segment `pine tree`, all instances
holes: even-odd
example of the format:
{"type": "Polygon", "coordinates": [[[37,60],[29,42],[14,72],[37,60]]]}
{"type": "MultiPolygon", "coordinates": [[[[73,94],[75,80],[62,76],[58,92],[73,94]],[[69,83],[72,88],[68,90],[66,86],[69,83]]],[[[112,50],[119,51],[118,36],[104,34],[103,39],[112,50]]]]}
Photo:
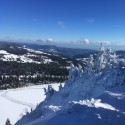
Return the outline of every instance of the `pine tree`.
{"type": "Polygon", "coordinates": [[[83,73],[83,70],[81,65],[79,63],[78,66],[78,77],[82,77],[83,73]]]}
{"type": "Polygon", "coordinates": [[[5,125],[13,125],[9,122],[11,121],[7,118],[5,125]]]}
{"type": "Polygon", "coordinates": [[[79,78],[78,77],[78,70],[77,66],[75,66],[73,74],[75,79],[79,78]]]}
{"type": "Polygon", "coordinates": [[[62,84],[60,82],[59,89],[60,91],[62,88],[62,84]]]}
{"type": "Polygon", "coordinates": [[[71,62],[69,73],[68,80],[70,81],[74,81],[74,69],[75,69],[73,64],[71,62]]]}
{"type": "Polygon", "coordinates": [[[106,52],[106,69],[110,68],[111,64],[111,49],[107,49],[106,52]]]}
{"type": "Polygon", "coordinates": [[[89,76],[93,71],[94,64],[93,63],[93,55],[90,55],[89,59],[86,66],[85,73],[86,76],[89,76]]]}
{"type": "Polygon", "coordinates": [[[117,57],[115,53],[114,54],[110,48],[106,50],[106,69],[111,68],[113,68],[111,67],[115,65],[113,64],[117,64],[117,57]]]}
{"type": "Polygon", "coordinates": [[[46,97],[50,97],[51,96],[55,93],[56,93],[56,90],[50,85],[49,84],[47,90],[45,87],[44,90],[46,97]]]}
{"type": "Polygon", "coordinates": [[[102,70],[104,67],[105,69],[105,62],[106,64],[105,59],[105,51],[104,44],[102,42],[101,45],[100,52],[99,52],[95,61],[95,71],[98,72],[102,70]]]}

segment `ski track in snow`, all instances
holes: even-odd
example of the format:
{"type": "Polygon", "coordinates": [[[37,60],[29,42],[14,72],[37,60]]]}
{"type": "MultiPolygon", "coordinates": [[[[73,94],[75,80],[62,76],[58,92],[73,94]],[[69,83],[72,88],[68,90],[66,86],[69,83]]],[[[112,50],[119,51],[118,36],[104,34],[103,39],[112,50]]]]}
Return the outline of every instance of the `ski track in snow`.
{"type": "Polygon", "coordinates": [[[31,88],[19,88],[15,90],[16,89],[14,89],[7,91],[3,92],[0,96],[14,103],[27,106],[33,109],[35,109],[36,105],[34,105],[34,104],[22,101],[20,101],[11,97],[7,95],[8,93],[14,91],[22,90],[26,89],[24,90],[37,89],[43,89],[44,87],[39,88],[35,87],[31,88]]]}
{"type": "MultiPolygon", "coordinates": [[[[36,106],[34,104],[30,103],[17,100],[7,95],[7,94],[12,91],[14,90],[9,91],[11,90],[7,91],[0,95],[2,97],[8,100],[17,104],[24,105],[29,107],[33,109],[35,109],[36,106]]],[[[16,91],[15,89],[14,91],[16,91]]],[[[35,89],[36,89],[36,88],[35,87],[35,89]]]]}

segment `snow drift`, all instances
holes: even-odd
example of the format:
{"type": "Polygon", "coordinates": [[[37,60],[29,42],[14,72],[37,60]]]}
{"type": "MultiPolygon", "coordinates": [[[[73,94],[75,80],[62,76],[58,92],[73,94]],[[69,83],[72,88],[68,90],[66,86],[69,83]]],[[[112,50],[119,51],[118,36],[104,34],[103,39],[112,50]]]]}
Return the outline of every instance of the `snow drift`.
{"type": "Polygon", "coordinates": [[[77,67],[72,64],[71,65],[69,73],[69,77],[67,81],[65,83],[64,87],[60,83],[59,90],[59,91],[54,90],[54,89],[50,84],[47,89],[44,89],[46,97],[46,99],[37,106],[35,110],[34,110],[30,113],[26,115],[15,124],[18,125],[65,125],[90,125],[94,124],[99,125],[118,125],[116,124],[124,125],[125,123],[125,105],[124,107],[125,101],[125,65],[124,60],[119,59],[118,56],[109,49],[105,50],[105,49],[102,43],[100,51],[97,56],[95,60],[91,54],[90,57],[86,64],[86,67],[83,69],[79,64],[78,67],[77,67]]]}

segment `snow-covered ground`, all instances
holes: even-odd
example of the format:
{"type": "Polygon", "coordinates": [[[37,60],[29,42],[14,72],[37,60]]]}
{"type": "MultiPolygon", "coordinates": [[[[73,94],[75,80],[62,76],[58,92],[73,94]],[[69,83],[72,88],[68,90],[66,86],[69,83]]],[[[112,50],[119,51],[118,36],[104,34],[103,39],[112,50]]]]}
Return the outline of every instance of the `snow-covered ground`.
{"type": "Polygon", "coordinates": [[[111,49],[109,49],[105,50],[103,44],[101,44],[101,48],[96,58],[96,61],[91,54],[86,64],[84,71],[81,65],[75,66],[71,64],[69,72],[68,80],[65,83],[64,87],[62,87],[60,83],[59,92],[55,91],[50,85],[46,90],[45,88],[46,99],[38,105],[36,109],[31,112],[31,113],[26,115],[15,124],[18,125],[72,125],[125,125],[125,69],[125,64],[123,60],[118,59],[116,54],[111,51],[111,49]]]}
{"type": "MultiPolygon", "coordinates": [[[[36,54],[43,54],[48,55],[48,54],[41,51],[37,51],[32,49],[25,48],[29,53],[22,55],[18,55],[10,53],[8,53],[8,52],[4,50],[0,50],[0,56],[1,54],[0,60],[5,61],[15,61],[23,63],[38,63],[36,64],[42,63],[40,61],[36,61],[29,57],[37,57],[38,55],[36,54]]],[[[41,55],[41,57],[40,57],[43,61],[43,63],[47,63],[54,62],[46,56],[41,55]]]]}
{"type": "MultiPolygon", "coordinates": [[[[125,123],[125,119],[124,121],[125,115],[125,105],[124,107],[125,101],[125,86],[121,86],[123,87],[119,87],[112,89],[107,90],[109,91],[104,91],[104,93],[100,95],[97,99],[91,98],[90,100],[88,99],[76,101],[70,101],[68,105],[67,104],[63,110],[60,110],[61,107],[60,106],[50,105],[47,107],[46,106],[47,112],[48,113],[44,116],[32,121],[32,120],[28,123],[19,122],[19,125],[41,125],[64,125],[64,123],[67,125],[109,125],[124,125],[125,123]]],[[[38,112],[34,112],[32,115],[34,116],[38,112]]],[[[39,108],[38,110],[40,110],[39,108]]]]}
{"type": "MultiPolygon", "coordinates": [[[[125,125],[125,65],[124,60],[118,60],[116,54],[109,49],[105,50],[102,43],[101,49],[95,61],[92,54],[86,64],[84,71],[81,65],[75,66],[71,63],[68,79],[63,87],[61,83],[57,92],[58,86],[56,83],[53,87],[49,85],[48,87],[45,85],[40,87],[38,86],[34,86],[29,88],[25,88],[14,91],[12,90],[6,91],[2,91],[0,95],[1,99],[6,99],[6,101],[17,104],[14,108],[16,107],[18,109],[17,105],[26,106],[29,112],[25,115],[18,121],[17,121],[15,125],[73,125],[125,125]],[[40,92],[38,98],[33,91],[39,91],[39,88],[40,92]],[[43,87],[47,87],[47,88],[43,90],[43,87]],[[34,109],[31,113],[30,111],[31,109],[34,109]],[[37,107],[35,108],[35,104],[37,107]],[[39,103],[39,105],[36,104],[39,103]],[[45,91],[45,96],[44,94],[45,91]],[[45,97],[46,94],[46,99],[45,97]]],[[[11,114],[16,114],[12,109],[11,114]]],[[[20,117],[16,117],[17,120],[20,117]]],[[[12,115],[9,119],[11,120],[12,115]]]]}
{"type": "MultiPolygon", "coordinates": [[[[30,112],[32,107],[33,110],[36,106],[38,104],[45,99],[44,90],[42,89],[48,86],[46,85],[38,85],[36,86],[26,87],[24,88],[12,89],[1,91],[0,92],[0,125],[5,125],[6,119],[9,118],[12,124],[13,124],[22,117],[22,115],[26,114],[27,111],[30,112]]],[[[52,84],[53,87],[57,90],[58,90],[58,84],[52,84]]]]}
{"type": "Polygon", "coordinates": [[[0,50],[0,54],[6,54],[4,55],[10,54],[8,52],[4,50],[0,50]]]}

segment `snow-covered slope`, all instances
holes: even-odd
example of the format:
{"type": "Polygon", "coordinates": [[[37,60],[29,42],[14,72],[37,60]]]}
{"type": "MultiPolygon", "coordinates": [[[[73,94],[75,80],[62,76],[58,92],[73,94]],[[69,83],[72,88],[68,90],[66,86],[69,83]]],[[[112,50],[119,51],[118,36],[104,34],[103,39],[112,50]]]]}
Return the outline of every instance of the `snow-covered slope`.
{"type": "MultiPolygon", "coordinates": [[[[24,115],[28,112],[31,112],[31,108],[34,109],[40,102],[44,100],[46,96],[45,97],[43,88],[47,88],[47,85],[39,85],[35,86],[31,86],[22,88],[15,89],[1,90],[0,93],[0,125],[5,125],[5,123],[8,117],[10,120],[12,125],[24,115]]],[[[54,87],[57,91],[58,89],[59,84],[52,84],[53,88],[54,87]]]]}
{"type": "MultiPolygon", "coordinates": [[[[44,55],[48,55],[48,54],[41,51],[38,51],[31,49],[23,47],[17,47],[20,49],[27,51],[27,53],[26,54],[22,54],[22,55],[10,53],[5,50],[0,50],[0,60],[5,61],[16,61],[20,63],[38,63],[36,64],[43,63],[48,63],[53,62],[51,59],[44,55]],[[34,59],[36,58],[40,58],[41,61],[38,61],[34,59]]],[[[11,49],[15,49],[13,48],[11,47],[11,49]]],[[[18,49],[17,50],[18,52],[18,49]]]]}
{"type": "Polygon", "coordinates": [[[20,122],[23,125],[65,125],[106,125],[124,125],[125,123],[125,105],[124,107],[125,101],[125,88],[121,87],[118,87],[120,88],[109,90],[108,92],[106,91],[100,96],[96,99],[87,100],[79,101],[74,101],[70,102],[66,109],[62,111],[63,110],[59,110],[56,106],[50,105],[47,109],[54,112],[46,116],[40,117],[33,121],[25,124],[20,122]]]}
{"type": "Polygon", "coordinates": [[[102,45],[100,51],[97,56],[96,60],[94,60],[92,55],[90,55],[90,57],[86,65],[86,67],[83,72],[83,70],[81,66],[75,67],[72,63],[71,65],[69,73],[69,79],[65,82],[65,86],[63,88],[61,84],[60,84],[58,93],[52,86],[51,88],[50,84],[46,90],[45,88],[46,99],[38,105],[38,107],[29,114],[24,116],[21,120],[17,121],[16,125],[65,125],[93,125],[91,124],[100,125],[119,125],[117,124],[124,125],[125,123],[125,105],[124,107],[125,101],[125,64],[123,60],[117,59],[117,57],[115,53],[114,53],[109,49],[105,50],[102,43],[102,45]]]}

